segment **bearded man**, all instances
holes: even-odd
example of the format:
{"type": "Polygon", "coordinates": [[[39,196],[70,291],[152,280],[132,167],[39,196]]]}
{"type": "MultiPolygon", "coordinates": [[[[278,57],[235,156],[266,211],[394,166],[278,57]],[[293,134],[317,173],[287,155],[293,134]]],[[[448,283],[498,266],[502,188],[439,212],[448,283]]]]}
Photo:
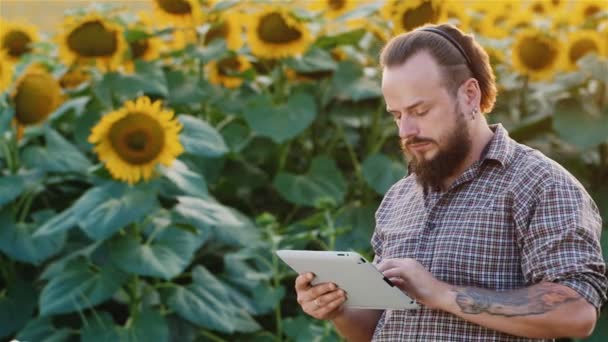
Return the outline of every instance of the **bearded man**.
{"type": "Polygon", "coordinates": [[[596,206],[581,184],[562,167],[538,151],[514,141],[500,124],[488,125],[485,115],[491,111],[496,97],[495,79],[485,51],[472,37],[449,25],[426,26],[388,41],[381,54],[382,90],[388,111],[397,125],[403,151],[409,162],[409,175],[391,186],[376,213],[376,226],[371,241],[375,254],[374,262],[378,269],[405,293],[422,304],[418,310],[364,310],[347,308],[343,305],[348,295],[331,283],[311,286],[312,273],[298,275],[295,286],[299,303],[305,312],[315,318],[331,320],[341,335],[351,341],[544,341],[560,337],[586,337],[592,333],[601,306],[606,302],[608,283],[599,241],[602,223],[596,206]]]}

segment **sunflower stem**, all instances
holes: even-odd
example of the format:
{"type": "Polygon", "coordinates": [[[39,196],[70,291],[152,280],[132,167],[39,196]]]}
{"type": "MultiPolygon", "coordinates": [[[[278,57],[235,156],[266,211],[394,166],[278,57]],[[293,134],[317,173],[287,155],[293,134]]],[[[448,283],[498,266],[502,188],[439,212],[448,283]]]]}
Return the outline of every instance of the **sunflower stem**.
{"type": "MultiPolygon", "coordinates": [[[[273,287],[278,288],[281,286],[280,281],[280,275],[279,264],[276,252],[278,249],[278,241],[275,237],[275,233],[273,229],[274,225],[272,224],[267,224],[266,226],[267,234],[271,243],[272,266],[273,282],[273,287]]],[[[282,341],[283,335],[282,322],[282,318],[281,305],[277,305],[275,308],[276,334],[277,341],[282,341]]]]}
{"type": "Polygon", "coordinates": [[[24,196],[25,198],[23,206],[21,207],[20,216],[19,214],[18,222],[24,222],[26,218],[29,213],[34,196],[34,191],[33,191],[26,193],[24,196]]]}
{"type": "Polygon", "coordinates": [[[358,181],[362,182],[363,180],[362,176],[361,167],[354,150],[350,144],[347,139],[344,131],[341,125],[340,124],[336,124],[337,131],[340,136],[342,139],[346,147],[355,171],[358,181]]]}
{"type": "Polygon", "coordinates": [[[277,174],[284,170],[285,164],[286,164],[286,160],[290,150],[291,142],[292,141],[287,141],[286,143],[281,146],[278,164],[277,174]]]}
{"type": "Polygon", "coordinates": [[[9,169],[11,171],[11,175],[15,173],[14,160],[13,162],[12,154],[10,150],[7,142],[3,139],[0,140],[0,145],[2,149],[2,153],[9,169]]]}
{"type": "Polygon", "coordinates": [[[201,330],[200,329],[199,334],[207,338],[211,341],[218,342],[227,342],[227,341],[220,337],[214,334],[209,331],[205,330],[201,330]]]}

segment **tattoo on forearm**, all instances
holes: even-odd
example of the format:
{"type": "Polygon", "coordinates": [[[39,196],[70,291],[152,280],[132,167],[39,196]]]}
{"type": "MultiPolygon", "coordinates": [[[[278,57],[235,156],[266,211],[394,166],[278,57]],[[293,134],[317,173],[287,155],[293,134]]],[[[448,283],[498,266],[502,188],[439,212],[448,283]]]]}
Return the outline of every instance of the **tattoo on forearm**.
{"type": "Polygon", "coordinates": [[[569,291],[561,286],[555,284],[548,283],[515,290],[500,292],[485,289],[456,287],[452,289],[456,294],[456,301],[461,310],[465,313],[476,314],[487,313],[491,315],[505,316],[510,317],[517,316],[536,315],[545,313],[563,304],[581,299],[581,298],[574,290],[569,291]]]}

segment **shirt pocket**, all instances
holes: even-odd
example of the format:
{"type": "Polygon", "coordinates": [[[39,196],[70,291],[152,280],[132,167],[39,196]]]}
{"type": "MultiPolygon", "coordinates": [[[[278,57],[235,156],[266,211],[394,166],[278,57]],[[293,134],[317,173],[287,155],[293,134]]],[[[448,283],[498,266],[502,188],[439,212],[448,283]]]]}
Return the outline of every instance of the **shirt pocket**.
{"type": "Polygon", "coordinates": [[[504,210],[488,208],[465,213],[443,223],[435,234],[435,248],[432,262],[431,271],[440,279],[455,285],[477,286],[487,288],[502,289],[518,287],[522,283],[521,276],[521,265],[513,221],[508,213],[504,210]]]}
{"type": "Polygon", "coordinates": [[[383,255],[383,259],[394,258],[416,258],[416,247],[419,241],[421,230],[420,225],[413,223],[408,224],[394,225],[388,227],[384,227],[383,255]]]}

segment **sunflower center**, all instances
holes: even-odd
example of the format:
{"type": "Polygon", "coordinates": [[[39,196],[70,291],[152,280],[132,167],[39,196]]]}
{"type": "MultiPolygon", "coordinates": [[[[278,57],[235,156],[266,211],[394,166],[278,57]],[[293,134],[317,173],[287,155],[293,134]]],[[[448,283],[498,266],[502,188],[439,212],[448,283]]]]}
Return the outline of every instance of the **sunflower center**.
{"type": "Polygon", "coordinates": [[[229,26],[227,22],[228,21],[223,21],[220,23],[214,24],[206,34],[204,38],[204,44],[206,45],[213,41],[217,39],[225,39],[229,34],[229,26]]]}
{"type": "Polygon", "coordinates": [[[118,41],[116,32],[107,30],[103,24],[99,21],[95,20],[95,21],[86,22],[74,29],[67,37],[67,46],[73,51],[84,57],[102,57],[111,56],[118,50],[118,41]]]}
{"type": "Polygon", "coordinates": [[[184,0],[156,0],[159,6],[166,12],[177,15],[182,15],[191,13],[192,9],[190,3],[184,0]]]}
{"type": "Polygon", "coordinates": [[[239,71],[241,64],[238,59],[239,58],[226,58],[217,63],[218,72],[222,75],[227,76],[229,76],[239,71]]]}
{"type": "Polygon", "coordinates": [[[598,52],[598,47],[594,41],[587,39],[582,39],[575,42],[572,46],[569,51],[569,58],[572,63],[575,63],[579,59],[588,53],[593,52],[598,52]]]}
{"type": "Polygon", "coordinates": [[[132,55],[132,59],[137,59],[141,58],[145,54],[149,47],[149,43],[147,39],[142,39],[129,43],[132,55]]]}
{"type": "Polygon", "coordinates": [[[341,9],[345,6],[346,2],[346,0],[328,0],[328,5],[330,9],[336,11],[341,9]]]}
{"type": "Polygon", "coordinates": [[[129,163],[139,165],[149,163],[158,157],[164,145],[164,133],[163,129],[159,123],[147,114],[134,112],[129,114],[120,120],[114,123],[110,129],[109,138],[112,146],[118,155],[125,161],[129,163]]]}
{"type": "Polygon", "coordinates": [[[584,16],[587,18],[593,16],[601,11],[601,7],[600,9],[599,7],[594,5],[589,5],[591,6],[586,7],[584,11],[584,16]]]}
{"type": "Polygon", "coordinates": [[[263,16],[261,19],[257,31],[259,37],[264,41],[277,44],[285,44],[297,40],[302,36],[301,32],[288,26],[288,24],[280,13],[271,13],[263,16]]]}
{"type": "Polygon", "coordinates": [[[7,51],[10,56],[16,58],[22,55],[31,51],[31,48],[29,48],[29,44],[33,41],[25,32],[15,30],[7,33],[4,38],[2,45],[7,51]]]}
{"type": "Polygon", "coordinates": [[[557,49],[549,42],[538,37],[526,37],[523,41],[518,53],[523,63],[529,68],[533,70],[541,70],[553,64],[558,54],[557,49]]]}
{"type": "Polygon", "coordinates": [[[14,99],[16,120],[23,125],[32,125],[43,121],[54,109],[60,98],[60,90],[57,82],[53,79],[51,75],[44,73],[38,73],[25,76],[17,87],[14,99]]]}
{"type": "Polygon", "coordinates": [[[427,23],[432,23],[437,21],[438,13],[434,10],[430,1],[426,1],[419,6],[415,8],[407,10],[402,14],[402,27],[405,31],[409,31],[415,28],[423,25],[427,23]]]}

